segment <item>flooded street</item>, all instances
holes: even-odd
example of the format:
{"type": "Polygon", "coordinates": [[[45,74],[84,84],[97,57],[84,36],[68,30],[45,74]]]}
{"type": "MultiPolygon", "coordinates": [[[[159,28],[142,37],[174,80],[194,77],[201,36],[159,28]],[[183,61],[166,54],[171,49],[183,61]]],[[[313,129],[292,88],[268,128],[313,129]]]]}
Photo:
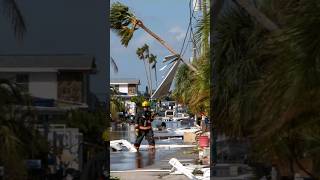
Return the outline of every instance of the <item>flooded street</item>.
{"type": "MultiPolygon", "coordinates": [[[[110,152],[110,165],[111,171],[117,171],[138,169],[153,165],[154,163],[163,160],[165,157],[166,159],[172,155],[172,156],[182,149],[177,148],[173,149],[157,148],[155,152],[149,152],[151,151],[141,149],[140,152],[134,153],[126,151],[116,151],[110,152]]],[[[130,143],[134,143],[135,139],[134,127],[127,124],[120,125],[113,125],[111,133],[111,140],[115,140],[124,139],[130,142],[130,143]]],[[[182,138],[172,138],[168,139],[155,139],[157,145],[161,144],[177,144],[181,145],[184,144],[182,138]]],[[[191,122],[174,122],[166,122],[168,128],[172,128],[172,129],[188,127],[192,126],[194,124],[191,122]]],[[[146,140],[142,140],[142,145],[148,145],[148,142],[146,140]]],[[[159,121],[153,121],[153,127],[160,123],[159,121]]],[[[157,136],[157,132],[155,132],[155,136],[157,136]]]]}

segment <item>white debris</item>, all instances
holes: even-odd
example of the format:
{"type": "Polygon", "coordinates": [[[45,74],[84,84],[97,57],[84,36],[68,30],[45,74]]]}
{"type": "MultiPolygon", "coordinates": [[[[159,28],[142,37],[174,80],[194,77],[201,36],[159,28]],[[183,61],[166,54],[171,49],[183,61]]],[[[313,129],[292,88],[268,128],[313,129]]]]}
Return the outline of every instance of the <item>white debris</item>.
{"type": "Polygon", "coordinates": [[[121,147],[124,146],[131,152],[137,152],[136,148],[129,142],[126,140],[120,139],[122,140],[118,140],[110,141],[110,147],[111,147],[119,151],[120,151],[124,148],[121,147]]]}
{"type": "Polygon", "coordinates": [[[122,145],[119,143],[114,143],[110,142],[110,147],[118,151],[121,151],[122,149],[122,145]]]}
{"type": "MultiPolygon", "coordinates": [[[[125,147],[131,152],[137,152],[136,148],[129,142],[126,140],[120,139],[122,140],[116,140],[110,141],[110,147],[118,151],[122,151],[123,149],[123,147],[125,147]]],[[[191,148],[196,147],[196,145],[192,145],[174,144],[159,144],[161,145],[156,145],[155,148],[168,149],[168,150],[178,148],[191,148]]],[[[149,147],[149,145],[142,145],[141,144],[140,149],[148,149],[149,147]]]]}
{"type": "Polygon", "coordinates": [[[170,158],[169,165],[170,163],[173,167],[173,169],[175,169],[182,173],[190,179],[193,180],[197,180],[199,179],[195,177],[192,173],[192,171],[191,171],[181,164],[177,159],[173,158],[171,160],[170,158]]]}
{"type": "Polygon", "coordinates": [[[184,135],[185,131],[186,132],[196,133],[200,131],[201,130],[197,127],[192,127],[190,128],[179,128],[174,131],[177,135],[184,135]]]}
{"type": "Polygon", "coordinates": [[[195,180],[210,180],[210,168],[203,168],[206,166],[202,165],[194,165],[190,164],[186,166],[182,165],[177,159],[173,158],[168,162],[173,166],[173,167],[170,174],[174,175],[178,175],[182,174],[186,176],[190,179],[195,180]],[[192,174],[194,170],[195,170],[198,169],[203,172],[203,176],[196,176],[192,174]]]}

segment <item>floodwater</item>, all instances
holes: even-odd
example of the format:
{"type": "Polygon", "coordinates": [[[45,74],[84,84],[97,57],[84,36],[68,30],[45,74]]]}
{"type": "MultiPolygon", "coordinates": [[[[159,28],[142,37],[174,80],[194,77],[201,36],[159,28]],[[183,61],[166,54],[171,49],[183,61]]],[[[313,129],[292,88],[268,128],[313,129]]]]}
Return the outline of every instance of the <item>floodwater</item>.
{"type": "MultiPolygon", "coordinates": [[[[120,151],[110,152],[110,165],[111,171],[131,170],[143,168],[153,165],[156,162],[162,160],[167,157],[176,153],[180,149],[175,149],[168,150],[164,149],[157,149],[154,152],[146,150],[140,150],[140,152],[134,153],[126,151],[120,151]]],[[[134,143],[135,139],[134,127],[127,124],[121,125],[113,125],[111,133],[111,140],[116,140],[123,139],[127,140],[132,143],[134,143]]],[[[170,121],[166,123],[167,128],[172,128],[172,129],[192,126],[194,124],[191,122],[176,122],[170,121]]],[[[156,140],[156,144],[183,144],[182,138],[174,138],[170,139],[166,139],[156,140]]],[[[156,119],[153,123],[153,127],[155,127],[162,122],[160,121],[156,121],[156,119]]],[[[147,145],[148,143],[145,139],[141,143],[147,145]]]]}

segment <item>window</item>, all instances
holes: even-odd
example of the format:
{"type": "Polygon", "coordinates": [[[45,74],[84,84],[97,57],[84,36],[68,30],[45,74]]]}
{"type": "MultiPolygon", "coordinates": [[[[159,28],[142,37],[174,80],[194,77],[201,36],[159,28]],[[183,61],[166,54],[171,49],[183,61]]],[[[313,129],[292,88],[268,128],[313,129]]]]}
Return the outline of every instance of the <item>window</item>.
{"type": "Polygon", "coordinates": [[[28,74],[17,74],[16,77],[16,84],[19,89],[23,92],[28,92],[29,90],[29,78],[28,74]]]}
{"type": "Polygon", "coordinates": [[[128,85],[128,93],[129,95],[133,95],[137,94],[137,90],[136,85],[128,85]]]}
{"type": "Polygon", "coordinates": [[[58,77],[58,99],[60,100],[78,102],[84,102],[85,100],[85,92],[84,75],[80,72],[59,72],[58,77]]]}
{"type": "Polygon", "coordinates": [[[167,111],[166,114],[170,116],[173,116],[175,114],[171,111],[167,111]]]}

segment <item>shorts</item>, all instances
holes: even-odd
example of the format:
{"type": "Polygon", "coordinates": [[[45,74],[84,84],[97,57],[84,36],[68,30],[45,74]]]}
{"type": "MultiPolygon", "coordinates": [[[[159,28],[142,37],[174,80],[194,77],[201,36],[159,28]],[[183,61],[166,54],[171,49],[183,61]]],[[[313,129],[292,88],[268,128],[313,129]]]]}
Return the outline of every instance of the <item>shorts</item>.
{"type": "Polygon", "coordinates": [[[149,145],[154,146],[155,144],[154,136],[153,131],[152,129],[148,130],[139,130],[139,133],[137,137],[136,136],[136,140],[134,146],[136,147],[140,147],[140,145],[144,137],[146,137],[147,142],[148,140],[149,145]]]}

